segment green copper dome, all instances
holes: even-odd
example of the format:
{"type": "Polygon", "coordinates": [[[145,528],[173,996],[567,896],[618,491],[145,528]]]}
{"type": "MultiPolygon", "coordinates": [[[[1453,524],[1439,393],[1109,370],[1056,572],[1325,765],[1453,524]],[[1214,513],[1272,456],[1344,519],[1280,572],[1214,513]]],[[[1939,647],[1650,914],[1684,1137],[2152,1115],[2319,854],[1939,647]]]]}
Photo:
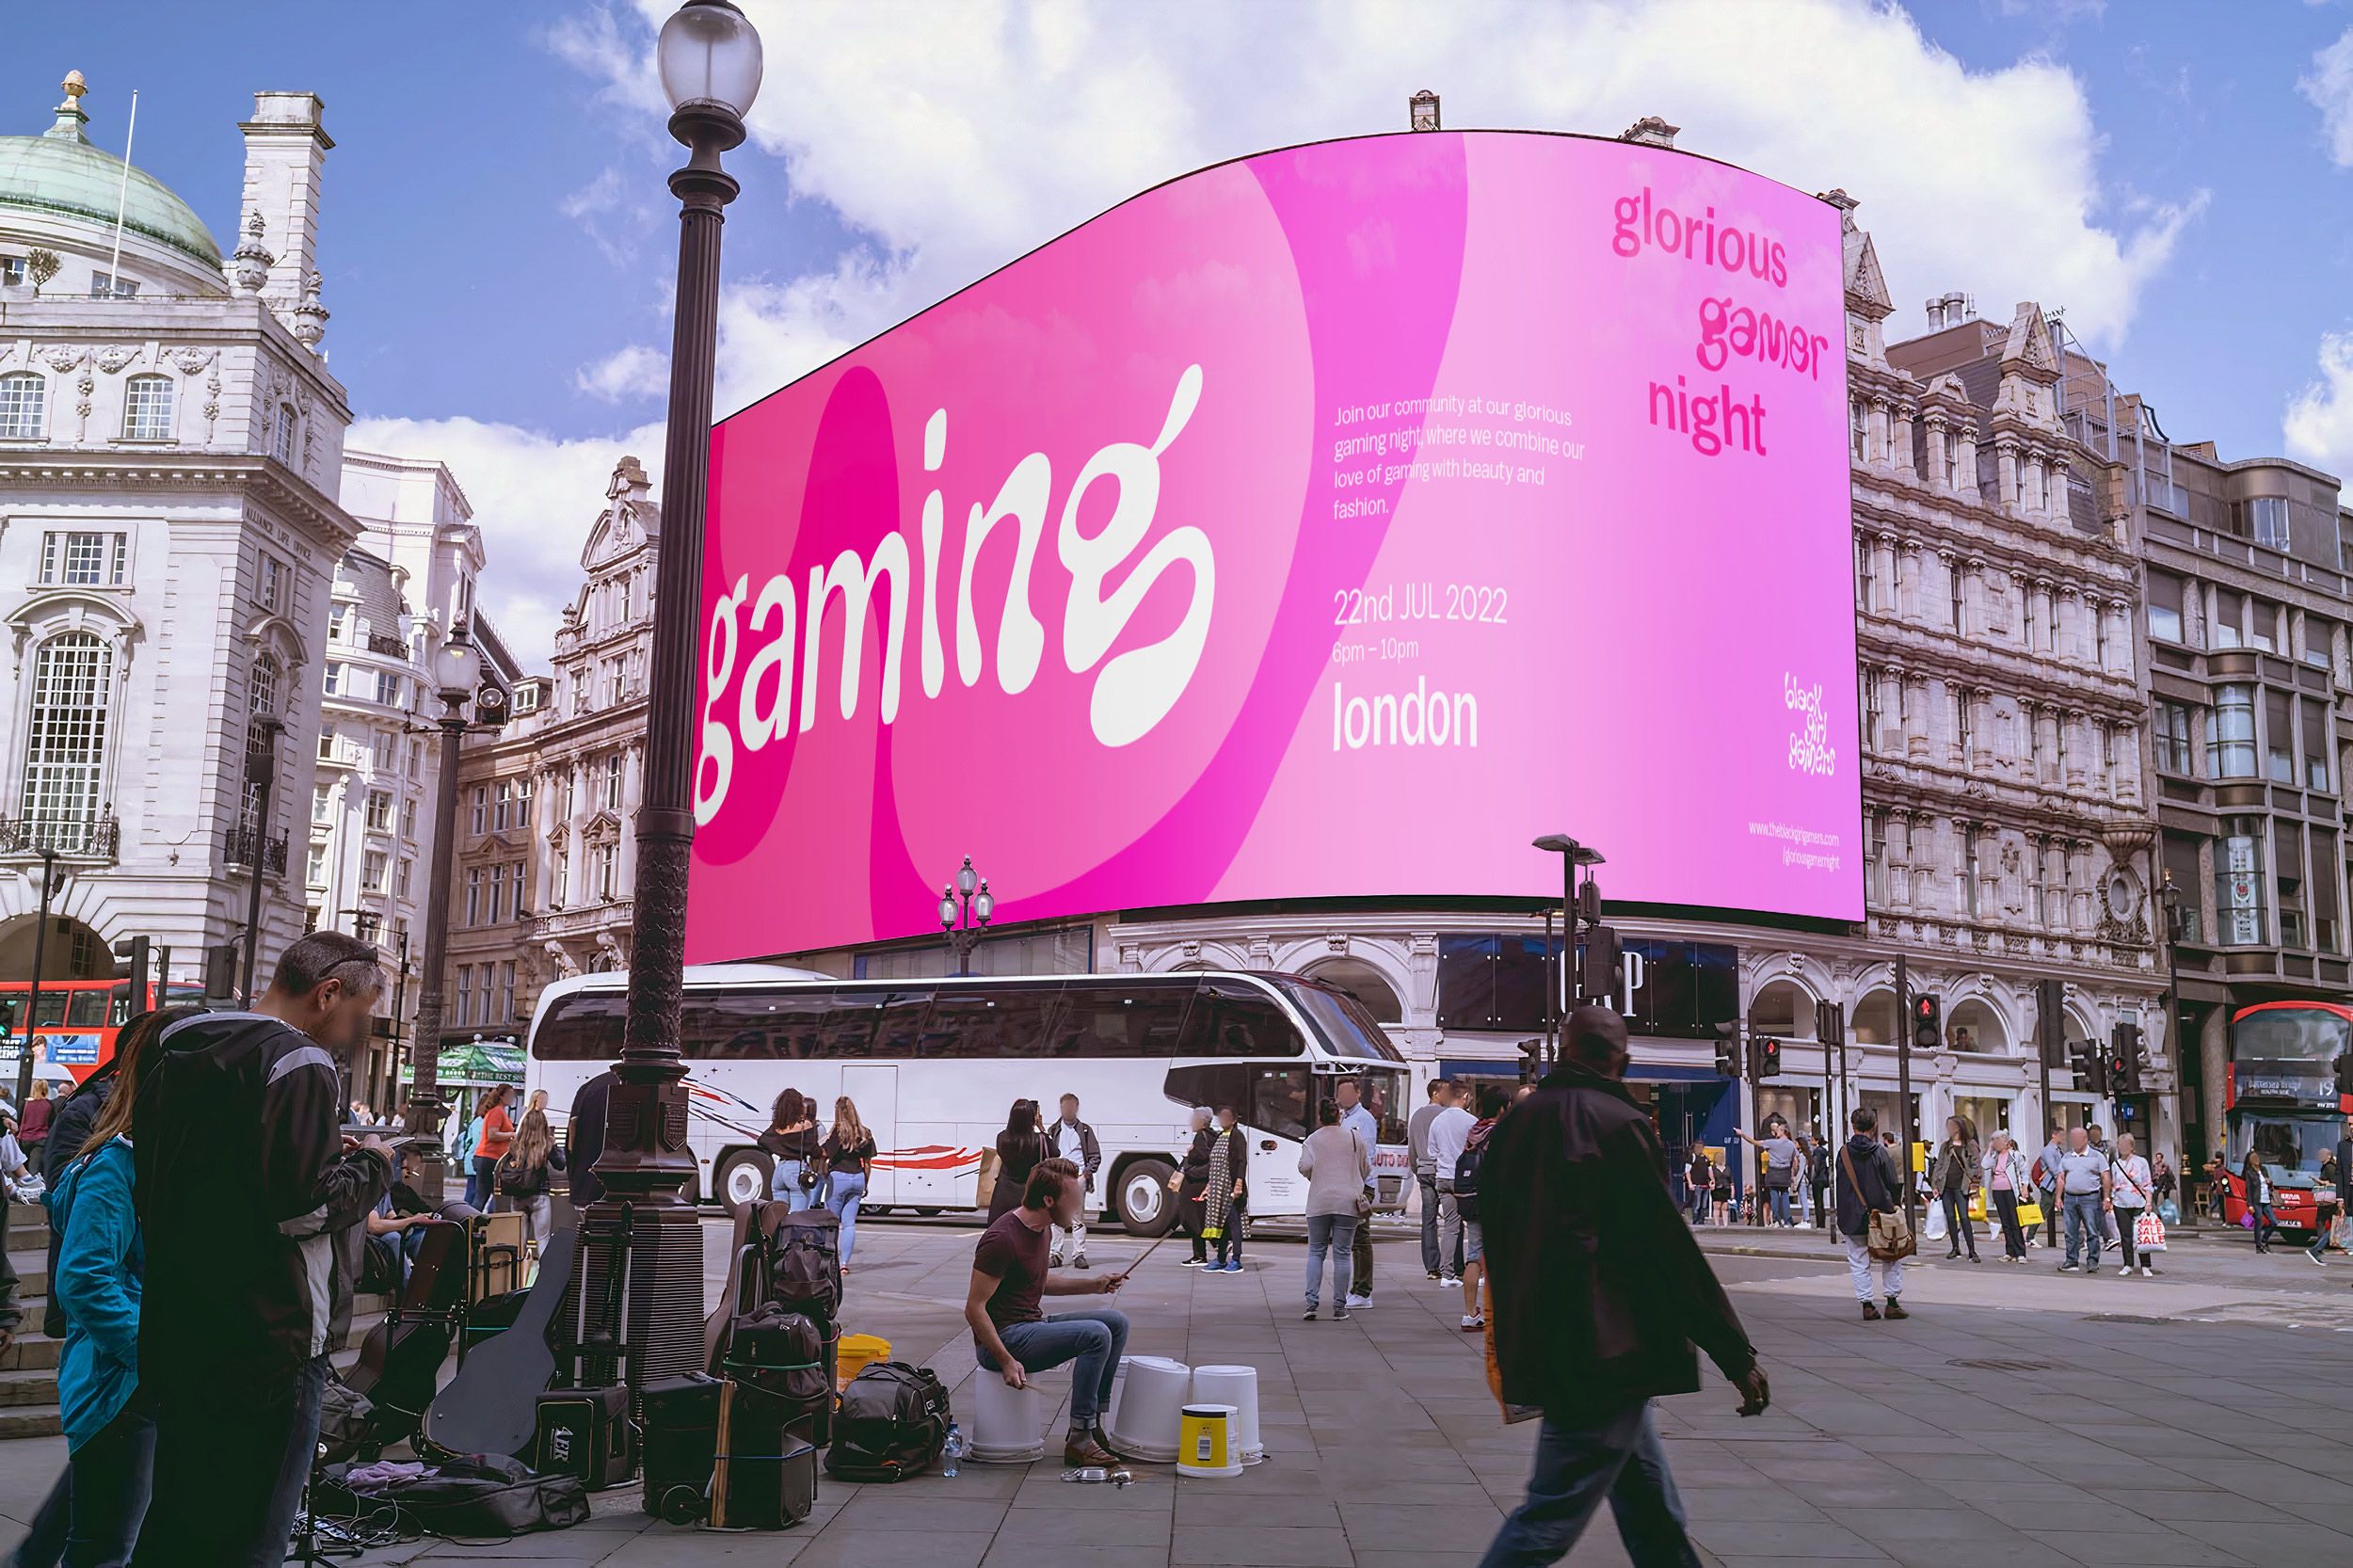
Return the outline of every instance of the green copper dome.
{"type": "Polygon", "coordinates": [[[50,131],[39,136],[0,136],[0,210],[52,214],[113,226],[120,200],[125,230],[165,245],[213,269],[219,267],[220,254],[212,233],[191,209],[161,182],[133,167],[125,187],[123,160],[90,144],[81,128],[88,118],[78,106],[78,76],[69,84],[69,96],[50,131]]]}

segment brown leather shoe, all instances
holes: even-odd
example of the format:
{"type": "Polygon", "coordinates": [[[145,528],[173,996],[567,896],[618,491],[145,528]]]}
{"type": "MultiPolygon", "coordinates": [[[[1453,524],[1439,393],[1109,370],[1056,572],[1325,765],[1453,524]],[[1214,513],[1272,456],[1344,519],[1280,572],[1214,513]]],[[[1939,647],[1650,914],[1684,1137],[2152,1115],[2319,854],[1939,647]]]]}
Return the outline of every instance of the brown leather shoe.
{"type": "Polygon", "coordinates": [[[1910,1315],[1901,1305],[1897,1299],[1891,1297],[1886,1300],[1884,1310],[1884,1317],[1890,1320],[1906,1320],[1910,1315]]]}
{"type": "Polygon", "coordinates": [[[1871,1302],[1865,1301],[1861,1304],[1863,1320],[1866,1321],[1879,1320],[1882,1315],[1878,1306],[1871,1302]]]}
{"type": "Polygon", "coordinates": [[[1120,1464],[1119,1458],[1108,1448],[1090,1432],[1075,1432],[1067,1434],[1064,1453],[1064,1464],[1075,1467],[1112,1467],[1120,1464]]]}

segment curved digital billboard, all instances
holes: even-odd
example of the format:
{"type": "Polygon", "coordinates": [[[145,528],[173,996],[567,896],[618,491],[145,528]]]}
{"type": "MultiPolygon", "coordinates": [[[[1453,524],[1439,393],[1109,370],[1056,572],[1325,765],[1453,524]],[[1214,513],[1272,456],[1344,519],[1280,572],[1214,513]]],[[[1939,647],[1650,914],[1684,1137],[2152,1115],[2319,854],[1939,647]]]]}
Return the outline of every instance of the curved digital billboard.
{"type": "Polygon", "coordinates": [[[1840,226],[1833,207],[1731,167],[1653,147],[1534,133],[1423,133],[1312,144],[1209,168],[1142,194],[724,422],[713,431],[702,611],[689,958],[702,962],[936,931],[937,888],[968,854],[992,879],[1001,920],[1215,902],[1350,895],[1558,895],[1561,867],[1529,840],[1565,831],[1605,852],[1610,898],[1846,919],[1863,917],[1840,226]]]}

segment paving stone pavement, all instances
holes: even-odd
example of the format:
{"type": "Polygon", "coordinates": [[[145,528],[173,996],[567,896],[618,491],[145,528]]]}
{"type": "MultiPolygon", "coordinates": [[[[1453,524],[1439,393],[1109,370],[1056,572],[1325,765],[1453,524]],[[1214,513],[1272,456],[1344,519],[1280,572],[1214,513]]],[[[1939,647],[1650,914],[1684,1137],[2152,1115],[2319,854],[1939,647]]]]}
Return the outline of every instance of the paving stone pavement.
{"type": "MultiPolygon", "coordinates": [[[[1715,1260],[1768,1363],[1776,1404],[1764,1417],[1741,1421],[1721,1381],[1660,1407],[1672,1463],[1699,1542],[1722,1565],[1849,1562],[2221,1565],[2345,1562],[2353,1547],[2353,1499],[2337,1481],[2353,1371],[2325,1316],[2342,1311],[2351,1270],[2320,1271],[2239,1247],[2178,1248],[2162,1280],[2057,1277],[2040,1254],[2032,1269],[1940,1264],[1916,1270],[1905,1294],[1917,1314],[1906,1323],[1862,1323],[1844,1274],[1817,1239],[1789,1237],[1715,1260]]],[[[1231,1480],[1185,1480],[1150,1466],[1128,1490],[1064,1484],[1054,1462],[927,1477],[895,1487],[822,1484],[816,1515],[782,1534],[717,1535],[648,1523],[632,1487],[600,1496],[588,1525],[489,1546],[419,1542],[343,1560],[428,1565],[493,1560],[630,1568],[754,1562],[800,1568],[990,1568],[1064,1559],[1093,1568],[1438,1568],[1474,1564],[1525,1480],[1534,1429],[1500,1425],[1481,1376],[1477,1340],[1456,1329],[1459,1299],[1427,1283],[1401,1227],[1381,1240],[1377,1306],[1343,1323],[1298,1321],[1303,1253],[1296,1240],[1258,1239],[1241,1277],[1179,1269],[1181,1242],[1162,1250],[1122,1294],[1137,1352],[1257,1366],[1266,1463],[1231,1480]]],[[[863,1225],[846,1320],[939,1370],[967,1412],[973,1364],[959,1315],[974,1230],[884,1221],[863,1225]]],[[[0,1444],[0,1520],[24,1519],[63,1459],[60,1439],[0,1444]]],[[[1625,1562],[1605,1513],[1569,1561],[1589,1568],[1625,1562]]],[[[1105,1235],[1089,1249],[1098,1270],[1134,1257],[1140,1244],[1105,1235]]],[[[1060,1422],[1069,1374],[1043,1378],[1060,1422]]]]}

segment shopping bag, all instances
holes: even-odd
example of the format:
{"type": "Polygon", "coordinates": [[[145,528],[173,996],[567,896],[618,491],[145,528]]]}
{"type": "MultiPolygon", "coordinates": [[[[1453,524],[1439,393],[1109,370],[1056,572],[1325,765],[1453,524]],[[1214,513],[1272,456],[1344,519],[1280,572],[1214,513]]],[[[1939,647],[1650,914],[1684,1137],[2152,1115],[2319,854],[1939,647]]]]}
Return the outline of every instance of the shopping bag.
{"type": "Polygon", "coordinates": [[[1986,1198],[1981,1191],[1971,1193],[1967,1206],[1967,1217],[1972,1223],[1982,1224],[1987,1221],[1986,1198]]]}
{"type": "Polygon", "coordinates": [[[2251,1208],[2243,1212],[2239,1224],[2243,1228],[2253,1229],[2257,1227],[2257,1219],[2251,1208]]]}
{"type": "Polygon", "coordinates": [[[2135,1221],[2135,1246],[2137,1253],[2144,1254],[2167,1250],[2165,1224],[2158,1215],[2144,1211],[2135,1221]]]}
{"type": "Polygon", "coordinates": [[[1945,1240],[1946,1235],[1946,1225],[1944,1214],[1943,1206],[1940,1204],[1928,1209],[1921,1230],[1921,1240],[1930,1242],[1945,1240]]]}
{"type": "Polygon", "coordinates": [[[2157,1208],[2158,1217],[2167,1224],[2179,1224],[2181,1218],[2178,1205],[2172,1199],[2161,1200],[2157,1208]]]}
{"type": "Polygon", "coordinates": [[[2041,1204],[2030,1201],[2019,1206],[2016,1212],[2018,1222],[2022,1229],[2031,1229],[2041,1225],[2044,1222],[2044,1213],[2041,1204]]]}

